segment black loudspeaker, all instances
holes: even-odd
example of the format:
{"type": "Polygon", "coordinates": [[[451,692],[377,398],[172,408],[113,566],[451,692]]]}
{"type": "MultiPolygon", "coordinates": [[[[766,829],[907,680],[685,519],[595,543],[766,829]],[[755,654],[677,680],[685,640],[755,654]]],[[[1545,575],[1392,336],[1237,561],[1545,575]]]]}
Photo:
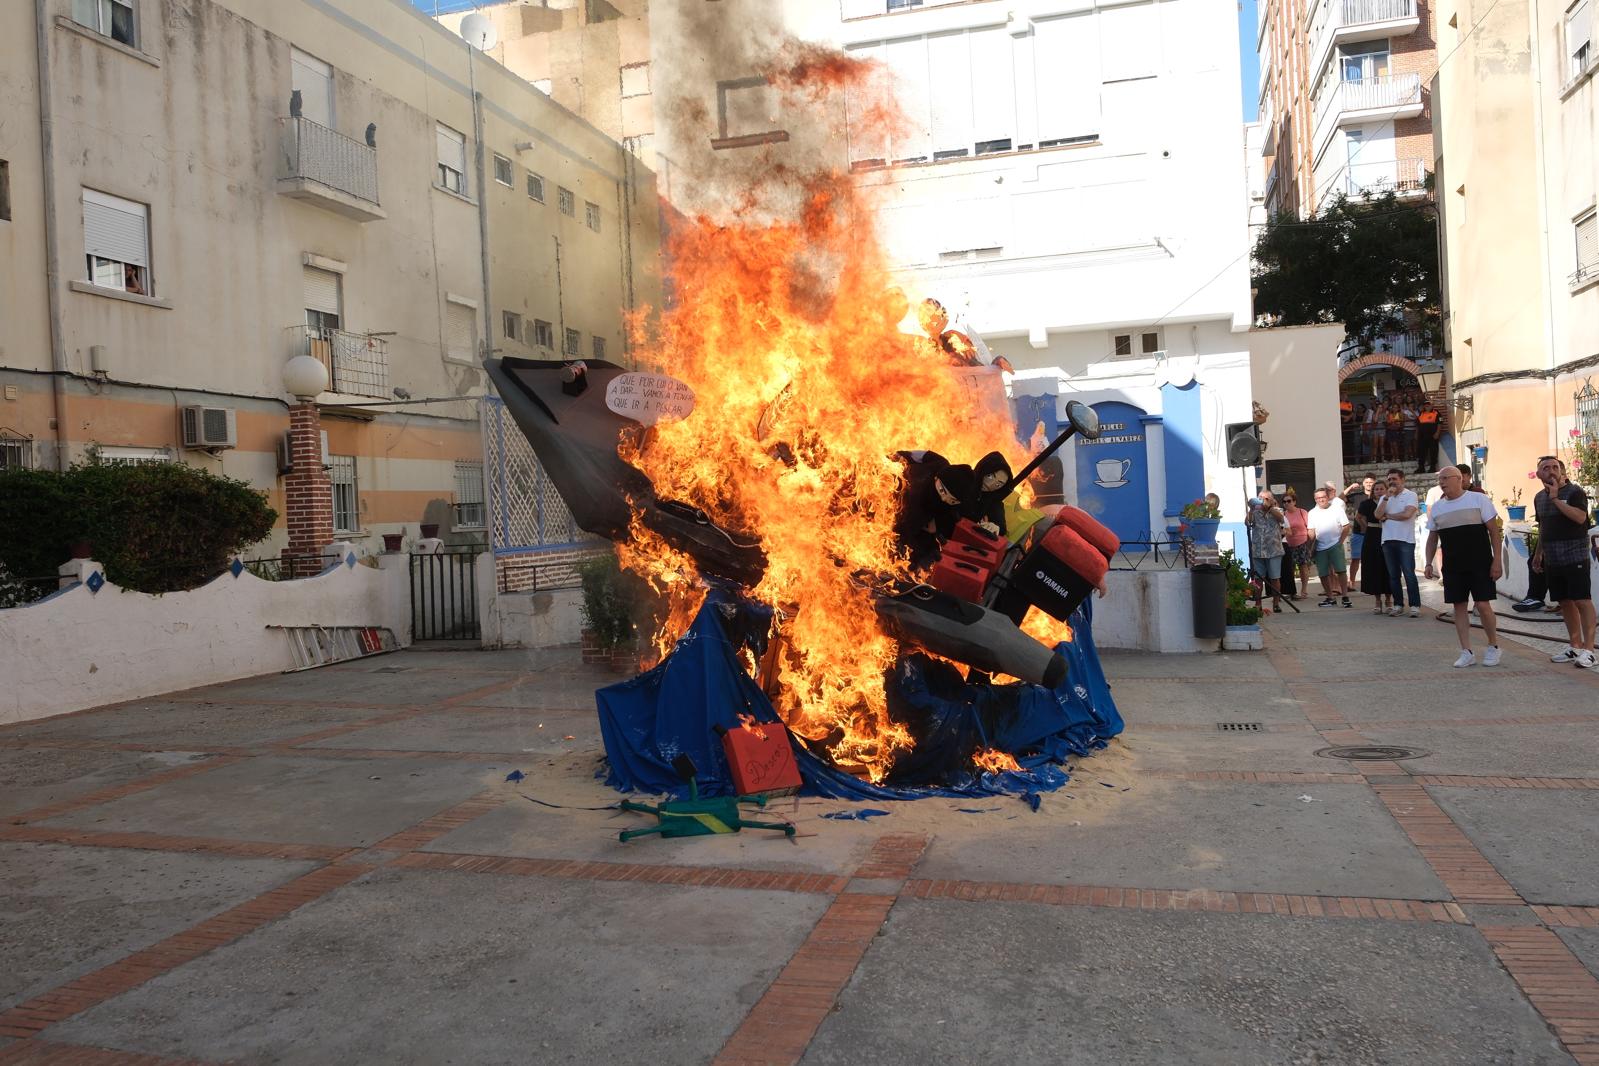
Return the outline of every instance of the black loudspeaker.
{"type": "Polygon", "coordinates": [[[1256,424],[1252,422],[1226,424],[1226,433],[1228,466],[1235,468],[1250,467],[1259,465],[1263,451],[1256,424]]]}

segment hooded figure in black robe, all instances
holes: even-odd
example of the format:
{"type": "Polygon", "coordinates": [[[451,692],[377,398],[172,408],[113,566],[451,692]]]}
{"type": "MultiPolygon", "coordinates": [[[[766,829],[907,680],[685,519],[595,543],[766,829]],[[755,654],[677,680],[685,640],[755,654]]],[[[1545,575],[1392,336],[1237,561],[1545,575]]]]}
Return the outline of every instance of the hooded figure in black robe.
{"type": "Polygon", "coordinates": [[[895,527],[900,543],[907,552],[914,568],[921,569],[932,565],[940,557],[940,544],[953,533],[954,527],[976,496],[976,477],[971,467],[951,464],[937,453],[926,451],[902,452],[895,455],[905,466],[900,512],[895,527]]]}
{"type": "Polygon", "coordinates": [[[995,451],[985,455],[975,466],[976,489],[973,500],[965,509],[964,516],[979,523],[988,523],[995,527],[998,534],[1003,535],[1007,534],[1004,504],[1007,494],[1001,492],[1012,476],[1011,468],[1001,453],[995,451]]]}

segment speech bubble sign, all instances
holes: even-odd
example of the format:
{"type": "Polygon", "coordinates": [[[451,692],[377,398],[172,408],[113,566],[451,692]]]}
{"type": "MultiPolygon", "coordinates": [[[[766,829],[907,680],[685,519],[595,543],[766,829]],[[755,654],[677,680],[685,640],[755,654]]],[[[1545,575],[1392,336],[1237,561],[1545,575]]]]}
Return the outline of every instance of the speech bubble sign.
{"type": "Polygon", "coordinates": [[[606,403],[609,409],[618,414],[648,425],[685,418],[694,410],[695,395],[688,385],[669,376],[661,374],[630,372],[612,378],[606,389],[606,403]]]}

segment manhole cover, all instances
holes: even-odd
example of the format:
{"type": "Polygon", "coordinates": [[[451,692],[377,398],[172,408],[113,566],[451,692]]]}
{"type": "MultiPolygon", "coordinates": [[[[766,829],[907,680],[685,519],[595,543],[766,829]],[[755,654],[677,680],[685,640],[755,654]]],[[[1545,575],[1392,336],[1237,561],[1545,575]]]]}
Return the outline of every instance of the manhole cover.
{"type": "Polygon", "coordinates": [[[1349,746],[1333,747],[1317,750],[1314,754],[1322,758],[1361,761],[1393,761],[1413,759],[1424,757],[1432,753],[1423,750],[1406,747],[1372,745],[1374,746],[1349,746]]]}
{"type": "Polygon", "coordinates": [[[1221,722],[1216,724],[1219,731],[1243,731],[1256,732],[1261,731],[1263,727],[1262,723],[1254,722],[1221,722]]]}

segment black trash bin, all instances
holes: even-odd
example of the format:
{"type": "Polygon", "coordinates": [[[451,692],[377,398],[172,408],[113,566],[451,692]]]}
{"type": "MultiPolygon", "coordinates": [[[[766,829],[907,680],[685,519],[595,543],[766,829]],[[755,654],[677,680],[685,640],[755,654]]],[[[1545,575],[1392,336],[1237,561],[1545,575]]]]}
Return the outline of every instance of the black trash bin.
{"type": "Polygon", "coordinates": [[[1191,568],[1192,585],[1194,636],[1201,639],[1222,639],[1225,635],[1227,579],[1226,569],[1218,565],[1201,564],[1191,568]]]}

